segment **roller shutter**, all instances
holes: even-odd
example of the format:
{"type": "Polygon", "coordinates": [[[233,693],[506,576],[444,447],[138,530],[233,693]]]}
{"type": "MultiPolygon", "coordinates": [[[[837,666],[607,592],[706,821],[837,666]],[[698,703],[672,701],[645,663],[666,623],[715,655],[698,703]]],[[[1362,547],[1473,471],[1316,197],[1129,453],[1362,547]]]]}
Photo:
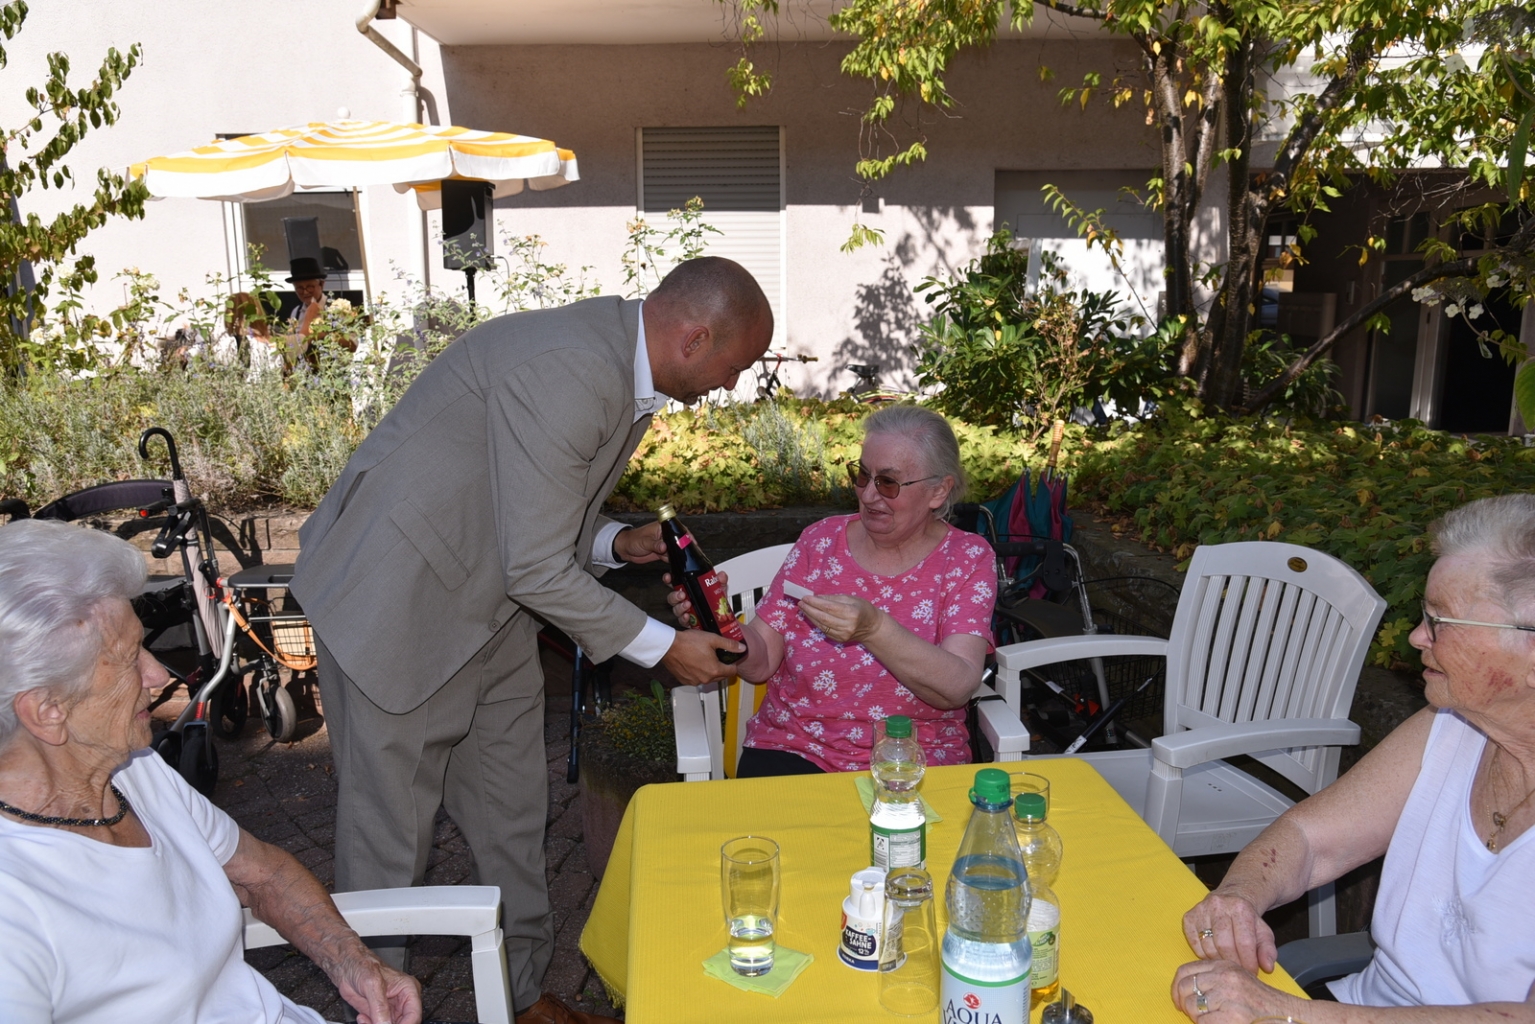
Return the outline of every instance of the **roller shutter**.
{"type": "Polygon", "coordinates": [[[753,273],[771,302],[776,320],[775,347],[786,335],[783,295],[784,249],[782,132],[778,126],[639,129],[638,209],[653,226],[666,230],[666,212],[679,208],[695,195],[704,201],[704,221],[723,233],[709,236],[706,254],[734,259],[753,273]]]}

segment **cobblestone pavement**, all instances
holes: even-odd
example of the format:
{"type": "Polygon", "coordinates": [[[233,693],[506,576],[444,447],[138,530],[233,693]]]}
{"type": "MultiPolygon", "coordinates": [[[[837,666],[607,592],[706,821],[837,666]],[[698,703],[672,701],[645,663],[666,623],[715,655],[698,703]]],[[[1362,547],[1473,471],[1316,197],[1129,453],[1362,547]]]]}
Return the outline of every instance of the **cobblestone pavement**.
{"type": "MultiPolygon", "coordinates": [[[[219,741],[220,773],[213,800],[254,836],[290,851],[328,887],[333,883],[332,851],[336,792],[333,763],[323,722],[300,701],[302,719],[295,743],[275,744],[253,716],[237,741],[219,741]]],[[[577,1009],[608,1016],[620,1015],[608,1004],[601,983],[577,948],[578,939],[598,889],[586,865],[577,786],[566,783],[569,666],[546,654],[546,747],[549,768],[550,802],[545,848],[557,946],[543,986],[577,1009]]],[[[426,1020],[476,1021],[468,939],[424,936],[413,943],[411,970],[422,982],[426,1020]]],[[[305,957],[285,946],[253,951],[246,958],[294,1001],[317,1009],[327,1020],[341,1020],[342,1002],[324,974],[305,957]]],[[[469,848],[451,819],[440,812],[425,880],[427,884],[460,884],[469,881],[469,848]]],[[[178,697],[156,711],[157,720],[170,723],[186,702],[178,697]]]]}

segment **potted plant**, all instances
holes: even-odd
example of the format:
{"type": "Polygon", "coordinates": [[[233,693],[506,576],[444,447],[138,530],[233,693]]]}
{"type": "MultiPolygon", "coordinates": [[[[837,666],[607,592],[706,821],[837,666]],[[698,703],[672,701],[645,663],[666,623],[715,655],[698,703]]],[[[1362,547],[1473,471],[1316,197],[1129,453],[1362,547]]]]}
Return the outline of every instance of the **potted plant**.
{"type": "Polygon", "coordinates": [[[652,679],[650,694],[632,693],[620,696],[613,705],[582,726],[580,737],[580,793],[585,850],[589,868],[600,881],[629,800],[641,785],[677,781],[674,725],[670,700],[659,682],[652,679]]]}

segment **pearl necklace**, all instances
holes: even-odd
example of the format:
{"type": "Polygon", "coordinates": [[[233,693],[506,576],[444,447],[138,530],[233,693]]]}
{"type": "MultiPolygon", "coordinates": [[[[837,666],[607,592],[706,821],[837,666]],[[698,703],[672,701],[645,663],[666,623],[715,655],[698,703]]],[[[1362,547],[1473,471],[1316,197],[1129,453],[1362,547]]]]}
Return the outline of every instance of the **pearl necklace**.
{"type": "MultiPolygon", "coordinates": [[[[1490,852],[1496,853],[1498,848],[1498,840],[1505,828],[1510,818],[1535,796],[1535,790],[1532,790],[1506,814],[1495,809],[1490,813],[1495,829],[1486,837],[1485,844],[1490,852]]],[[[1502,751],[1501,746],[1496,746],[1492,760],[1493,764],[1489,769],[1489,775],[1502,751]]]]}
{"type": "Polygon", "coordinates": [[[114,784],[109,783],[109,789],[119,803],[119,811],[111,817],[85,818],[74,818],[44,815],[23,810],[0,800],[0,809],[23,820],[45,825],[75,827],[111,827],[122,821],[130,808],[129,802],[114,784]]]}

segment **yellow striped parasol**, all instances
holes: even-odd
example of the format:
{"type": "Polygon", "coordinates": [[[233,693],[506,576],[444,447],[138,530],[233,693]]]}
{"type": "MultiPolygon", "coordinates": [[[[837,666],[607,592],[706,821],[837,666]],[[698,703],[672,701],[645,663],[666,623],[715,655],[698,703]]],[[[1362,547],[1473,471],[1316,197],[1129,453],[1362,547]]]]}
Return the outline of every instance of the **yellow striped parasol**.
{"type": "Polygon", "coordinates": [[[413,188],[423,210],[441,207],[440,180],[452,178],[491,181],[496,198],[517,194],[526,185],[536,190],[554,188],[579,179],[575,154],[550,141],[521,135],[456,127],[352,120],[321,122],[223,140],[183,152],[154,158],[129,168],[131,176],[143,178],[152,196],[201,198],[240,202],[282,198],[296,190],[318,188],[356,188],[391,183],[401,194],[413,188]]]}

